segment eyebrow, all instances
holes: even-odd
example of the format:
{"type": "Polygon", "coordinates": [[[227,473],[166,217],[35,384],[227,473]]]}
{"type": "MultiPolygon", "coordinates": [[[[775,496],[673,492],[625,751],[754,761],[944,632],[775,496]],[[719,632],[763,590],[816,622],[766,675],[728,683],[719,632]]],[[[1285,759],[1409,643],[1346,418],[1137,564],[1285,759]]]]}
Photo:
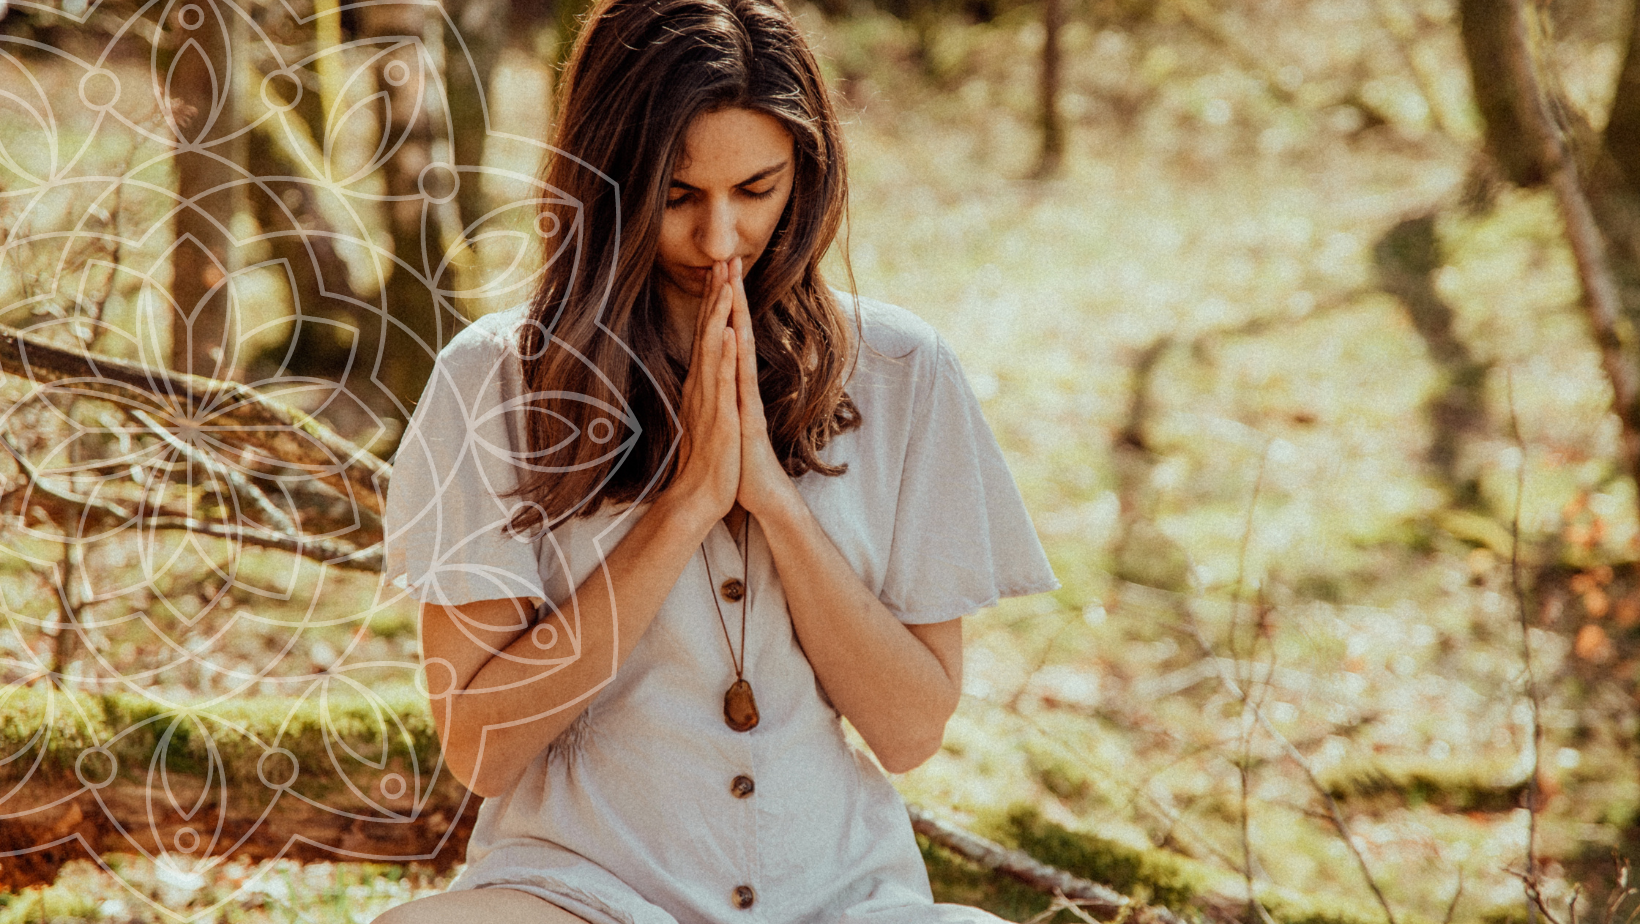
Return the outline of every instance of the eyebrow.
{"type": "MultiPolygon", "coordinates": [[[[753,184],[785,170],[791,164],[789,159],[759,171],[735,186],[741,187],[753,184]]],[[[670,187],[691,191],[698,191],[698,188],[673,178],[670,182],[670,187]]]]}

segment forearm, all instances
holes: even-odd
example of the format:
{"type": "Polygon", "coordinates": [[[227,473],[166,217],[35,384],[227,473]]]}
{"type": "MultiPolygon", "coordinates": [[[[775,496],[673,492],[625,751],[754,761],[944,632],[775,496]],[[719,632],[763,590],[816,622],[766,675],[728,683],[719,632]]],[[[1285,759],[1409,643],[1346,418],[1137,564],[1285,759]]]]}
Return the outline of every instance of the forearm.
{"type": "Polygon", "coordinates": [[[902,773],[923,762],[937,750],[960,695],[960,665],[948,667],[877,599],[856,574],[799,496],[773,516],[767,513],[758,521],[769,541],[797,637],[827,696],[863,737],[886,769],[902,773]]]}
{"type": "Polygon", "coordinates": [[[711,518],[664,497],[646,510],[595,571],[538,626],[522,628],[502,642],[462,690],[447,698],[444,745],[453,770],[479,795],[497,795],[509,788],[531,759],[568,727],[629,657],[710,527],[711,518]]]}

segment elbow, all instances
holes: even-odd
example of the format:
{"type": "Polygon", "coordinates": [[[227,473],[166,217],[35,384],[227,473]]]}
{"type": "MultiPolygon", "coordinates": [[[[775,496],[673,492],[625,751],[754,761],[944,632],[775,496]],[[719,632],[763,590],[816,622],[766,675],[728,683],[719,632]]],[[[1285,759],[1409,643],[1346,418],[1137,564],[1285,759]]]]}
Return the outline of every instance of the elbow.
{"type": "Polygon", "coordinates": [[[483,798],[494,798],[509,792],[518,775],[516,768],[506,766],[494,756],[486,761],[481,754],[478,759],[446,760],[456,778],[470,791],[483,798]]]}
{"type": "Polygon", "coordinates": [[[910,772],[928,761],[940,748],[943,742],[943,735],[936,735],[901,742],[895,747],[884,749],[876,754],[884,770],[891,774],[901,774],[910,772]]]}
{"type": "Polygon", "coordinates": [[[903,732],[892,741],[884,743],[882,748],[873,745],[873,751],[884,770],[892,775],[910,772],[928,761],[941,749],[947,724],[954,713],[960,699],[960,691],[954,689],[933,707],[933,711],[921,720],[903,728],[903,732]]]}
{"type": "MultiPolygon", "coordinates": [[[[440,742],[445,766],[469,791],[483,798],[492,798],[504,794],[511,786],[517,769],[505,766],[498,748],[492,747],[486,752],[481,731],[477,736],[441,729],[440,742]]],[[[467,727],[465,723],[458,722],[450,723],[458,728],[467,727]]]]}
{"type": "Polygon", "coordinates": [[[935,722],[931,722],[915,733],[905,734],[895,741],[873,751],[884,770],[891,774],[901,774],[909,772],[924,764],[942,748],[945,729],[949,716],[948,712],[935,722]]]}
{"type": "Polygon", "coordinates": [[[469,779],[464,779],[463,783],[472,793],[486,799],[499,797],[510,789],[510,785],[496,778],[497,774],[472,774],[469,779]]]}

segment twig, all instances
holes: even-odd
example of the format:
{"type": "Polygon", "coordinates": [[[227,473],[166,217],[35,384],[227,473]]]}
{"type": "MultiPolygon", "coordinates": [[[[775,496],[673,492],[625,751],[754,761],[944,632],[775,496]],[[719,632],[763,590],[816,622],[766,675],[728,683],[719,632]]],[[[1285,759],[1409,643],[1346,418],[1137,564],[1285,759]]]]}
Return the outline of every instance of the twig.
{"type": "MultiPolygon", "coordinates": [[[[1617,910],[1625,900],[1636,894],[1636,890],[1628,886],[1630,867],[1629,860],[1620,857],[1615,860],[1618,868],[1616,881],[1618,888],[1614,889],[1608,899],[1603,917],[1599,924],[1612,924],[1616,919],[1617,910]]],[[[1633,920],[1634,915],[1631,914],[1629,920],[1633,920]]]]}
{"type": "Polygon", "coordinates": [[[107,395],[122,403],[130,403],[132,390],[183,405],[189,412],[209,414],[212,428],[233,427],[237,440],[263,450],[279,461],[303,469],[369,513],[381,514],[392,467],[366,450],[340,437],[313,417],[265,397],[247,386],[145,366],[139,363],[54,345],[0,324],[0,370],[37,383],[72,378],[74,388],[107,395]]]}
{"type": "Polygon", "coordinates": [[[1454,918],[1456,909],[1463,894],[1464,888],[1464,867],[1460,865],[1457,871],[1458,875],[1455,891],[1443,918],[1442,924],[1451,924],[1454,918]]]}
{"type": "MultiPolygon", "coordinates": [[[[1127,806],[1135,806],[1150,813],[1168,826],[1169,831],[1177,827],[1194,838],[1196,845],[1210,858],[1232,872],[1237,868],[1236,859],[1211,842],[1206,835],[1192,827],[1177,811],[1161,802],[1143,786],[1121,783],[1128,798],[1127,806]]],[[[1078,758],[1085,756],[1082,750],[1059,737],[1055,732],[1045,727],[1029,715],[993,698],[965,694],[995,709],[1001,710],[1030,726],[1034,732],[1061,749],[1067,757],[1078,758]]],[[[1176,759],[1180,761],[1197,755],[1191,753],[1176,759]]],[[[1211,746],[1203,745],[1198,751],[1207,752],[1211,746]]],[[[1165,765],[1157,772],[1165,772],[1165,765]]]]}
{"type": "MultiPolygon", "coordinates": [[[[1388,924],[1396,924],[1396,919],[1364,856],[1356,845],[1348,824],[1337,801],[1316,776],[1308,761],[1292,743],[1274,727],[1261,708],[1254,707],[1254,714],[1259,724],[1278,743],[1304,774],[1313,791],[1321,797],[1328,809],[1328,817],[1357,864],[1366,883],[1384,912],[1388,924]]],[[[1209,657],[1213,657],[1213,651],[1187,605],[1187,629],[1200,647],[1209,657]]],[[[1229,672],[1219,665],[1218,670],[1220,680],[1235,697],[1244,698],[1241,690],[1229,672]]]]}
{"type": "Polygon", "coordinates": [[[380,543],[362,548],[330,539],[308,539],[242,526],[226,526],[177,515],[148,516],[135,514],[104,501],[72,494],[52,487],[4,434],[0,432],[0,445],[17,463],[30,484],[51,499],[84,511],[130,523],[135,527],[157,530],[181,530],[264,548],[285,551],[338,567],[363,571],[381,571],[385,560],[380,543]]]}
{"type": "MultiPolygon", "coordinates": [[[[1542,903],[1537,894],[1538,872],[1536,855],[1539,779],[1544,732],[1541,720],[1541,697],[1535,677],[1526,597],[1521,578],[1520,557],[1520,528],[1526,479],[1526,448],[1520,432],[1516,407],[1512,367],[1506,371],[1506,390],[1508,401],[1511,439],[1518,453],[1516,495],[1511,525],[1512,546],[1510,567],[1511,583],[1519,621],[1526,690],[1531,712],[1531,766],[1525,790],[1526,807],[1528,811],[1528,832],[1526,848],[1526,873],[1529,921],[1535,921],[1536,905],[1542,903]]],[[[1553,919],[1544,908],[1545,916],[1553,919]]]]}
{"type": "Polygon", "coordinates": [[[1019,706],[1035,675],[1045,667],[1052,652],[1065,633],[1080,618],[1072,611],[1062,620],[1061,624],[1039,653],[1035,666],[1026,674],[1026,678],[1010,697],[1007,707],[1010,711],[1019,712],[1019,706]]]}
{"type": "Polygon", "coordinates": [[[1424,100],[1437,131],[1450,138],[1461,138],[1460,132],[1454,131],[1441,102],[1437,88],[1427,72],[1419,63],[1413,53],[1413,43],[1416,38],[1416,31],[1409,27],[1402,17],[1406,16],[1406,11],[1397,4],[1391,9],[1392,0],[1375,0],[1373,6],[1378,20],[1390,37],[1419,94],[1424,100]]]}
{"type": "MultiPolygon", "coordinates": [[[[1256,627],[1247,656],[1249,666],[1241,684],[1242,722],[1241,758],[1238,768],[1240,791],[1240,816],[1239,820],[1246,899],[1250,908],[1259,906],[1254,887],[1253,854],[1250,831],[1250,803],[1252,746],[1257,725],[1253,718],[1262,705],[1253,703],[1248,692],[1253,682],[1253,670],[1250,663],[1256,655],[1260,633],[1256,627]]],[[[1237,639],[1244,597],[1247,559],[1255,527],[1257,508],[1262,492],[1272,441],[1267,441],[1261,454],[1238,553],[1237,573],[1233,596],[1229,640],[1231,654],[1239,673],[1241,661],[1237,639]]],[[[1274,676],[1274,646],[1270,645],[1271,663],[1265,677],[1274,676]]],[[[1267,693],[1269,686],[1267,682],[1262,685],[1267,693]]]]}
{"type": "Polygon", "coordinates": [[[1297,106],[1300,102],[1296,93],[1285,86],[1279,75],[1270,69],[1267,54],[1252,48],[1217,19],[1216,10],[1204,0],[1174,0],[1171,7],[1182,20],[1221,46],[1239,66],[1248,71],[1263,83],[1266,92],[1283,104],[1297,106]]]}
{"type": "Polygon", "coordinates": [[[254,508],[278,532],[294,535],[299,533],[298,527],[284,511],[275,506],[265,494],[242,475],[182,440],[176,438],[167,427],[140,409],[131,409],[130,413],[149,428],[159,438],[190,461],[211,472],[226,481],[236,498],[242,503],[254,508]]]}
{"type": "Polygon", "coordinates": [[[1512,20],[1505,52],[1508,65],[1518,90],[1515,95],[1521,121],[1529,127],[1556,198],[1585,297],[1585,314],[1601,358],[1601,366],[1613,390],[1613,408],[1622,425],[1622,455],[1625,468],[1636,484],[1640,486],[1640,377],[1631,359],[1626,356],[1619,330],[1622,307],[1620,291],[1609,260],[1607,246],[1580,177],[1577,162],[1571,154],[1545,94],[1533,56],[1524,0],[1508,0],[1505,10],[1512,20]]]}
{"type": "MultiPolygon", "coordinates": [[[[1083,910],[1081,904],[1066,897],[1061,893],[1055,891],[1052,902],[1046,909],[1028,919],[1022,924],[1041,924],[1052,919],[1061,911],[1067,911],[1087,924],[1103,924],[1083,910]]],[[[1119,924],[1126,918],[1125,909],[1123,914],[1119,914],[1112,924],[1119,924]]]]}
{"type": "Polygon", "coordinates": [[[1563,924],[1560,920],[1548,907],[1541,893],[1538,880],[1535,874],[1529,874],[1513,869],[1507,869],[1507,873],[1521,879],[1527,900],[1529,915],[1529,919],[1535,920],[1536,914],[1540,913],[1549,924],[1563,924]]]}
{"type": "Polygon", "coordinates": [[[58,566],[58,617],[55,627],[50,674],[53,683],[60,688],[66,688],[67,684],[64,674],[80,622],[79,612],[84,600],[77,603],[72,598],[73,588],[77,580],[83,580],[84,562],[84,549],[82,543],[71,540],[65,543],[64,557],[58,566]]]}

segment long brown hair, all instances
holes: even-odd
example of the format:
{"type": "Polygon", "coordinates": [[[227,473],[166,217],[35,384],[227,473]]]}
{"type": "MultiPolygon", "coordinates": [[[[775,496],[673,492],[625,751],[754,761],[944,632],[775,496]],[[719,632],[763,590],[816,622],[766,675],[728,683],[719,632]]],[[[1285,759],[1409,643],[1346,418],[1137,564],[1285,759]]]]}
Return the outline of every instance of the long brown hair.
{"type": "Polygon", "coordinates": [[[520,533],[664,490],[678,471],[679,408],[687,368],[666,351],[664,309],[653,271],[665,197],[687,127],[701,113],[737,107],[768,114],[781,122],[794,138],[795,178],[789,201],[767,248],[745,278],[757,346],[758,377],[773,446],[788,474],[841,475],[847,466],[826,464],[817,454],[834,435],[860,425],[859,413],[843,388],[849,339],[845,318],[823,280],[818,264],[845,220],[847,185],[840,127],[815,59],[781,0],[601,0],[588,16],[571,54],[559,92],[553,154],[545,174],[554,197],[543,206],[542,227],[557,230],[559,241],[520,334],[528,456],[519,460],[521,507],[509,526],[520,533]]]}

